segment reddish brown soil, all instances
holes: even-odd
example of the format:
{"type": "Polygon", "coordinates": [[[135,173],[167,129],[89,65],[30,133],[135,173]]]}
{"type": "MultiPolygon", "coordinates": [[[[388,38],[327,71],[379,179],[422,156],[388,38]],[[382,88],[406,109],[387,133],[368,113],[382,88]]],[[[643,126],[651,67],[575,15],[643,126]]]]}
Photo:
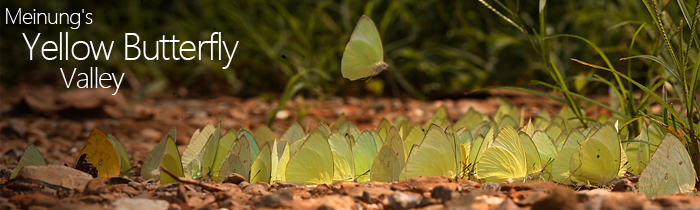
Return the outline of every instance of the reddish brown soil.
{"type": "MultiPolygon", "coordinates": [[[[208,123],[222,122],[222,130],[237,129],[244,125],[254,129],[265,122],[268,112],[279,104],[277,100],[267,101],[260,98],[243,99],[231,97],[218,97],[211,99],[173,97],[152,97],[132,103],[122,94],[114,96],[100,90],[55,91],[55,88],[22,86],[17,88],[0,87],[0,115],[0,209],[37,207],[46,208],[105,208],[124,207],[120,202],[137,202],[123,199],[149,199],[143,202],[157,206],[157,200],[167,201],[166,207],[171,209],[230,208],[282,208],[301,209],[316,208],[349,209],[421,208],[430,209],[454,208],[495,209],[598,209],[670,207],[689,208],[700,208],[700,198],[689,196],[668,196],[649,201],[642,194],[636,193],[636,181],[634,177],[621,180],[616,190],[629,192],[613,192],[609,189],[587,190],[544,182],[518,184],[484,185],[466,180],[455,180],[449,177],[418,177],[405,182],[357,184],[353,183],[338,183],[330,185],[307,186],[284,183],[267,184],[227,183],[216,185],[217,189],[210,189],[194,184],[178,184],[162,185],[146,183],[138,176],[124,179],[92,179],[85,189],[65,192],[45,183],[28,180],[8,180],[10,171],[15,167],[28,143],[37,145],[48,164],[73,165],[91,130],[97,128],[120,139],[124,144],[137,173],[147,154],[173,125],[178,130],[177,143],[181,153],[195,129],[203,127],[208,123]]],[[[343,114],[361,130],[375,128],[383,117],[392,120],[401,114],[418,123],[425,123],[436,109],[444,104],[453,123],[471,108],[485,114],[494,114],[499,102],[492,96],[484,98],[470,98],[466,95],[464,99],[423,102],[412,99],[382,98],[332,98],[322,101],[311,99],[290,101],[276,116],[271,128],[280,136],[292,122],[299,122],[307,131],[321,122],[332,123],[343,114]]],[[[561,106],[549,100],[511,92],[491,92],[510,101],[521,108],[526,116],[533,116],[542,111],[556,112],[561,106]]],[[[592,109],[587,113],[606,114],[597,109],[592,109]]]]}

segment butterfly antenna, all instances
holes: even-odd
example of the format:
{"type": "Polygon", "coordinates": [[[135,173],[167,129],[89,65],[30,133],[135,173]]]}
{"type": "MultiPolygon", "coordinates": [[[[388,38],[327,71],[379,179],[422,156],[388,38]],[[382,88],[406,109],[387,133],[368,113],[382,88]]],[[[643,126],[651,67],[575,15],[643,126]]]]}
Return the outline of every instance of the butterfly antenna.
{"type": "Polygon", "coordinates": [[[549,158],[544,167],[546,167],[553,163],[554,158],[553,160],[553,158],[549,158]]]}
{"type": "Polygon", "coordinates": [[[465,175],[467,175],[467,169],[469,165],[465,164],[467,163],[462,163],[462,170],[461,168],[462,177],[460,178],[464,178],[465,175]]]}
{"type": "Polygon", "coordinates": [[[252,179],[248,181],[252,181],[254,178],[255,180],[255,178],[261,171],[262,170],[258,170],[255,175],[251,178],[252,179]]]}
{"type": "Polygon", "coordinates": [[[359,175],[354,178],[355,180],[355,182],[357,182],[356,179],[363,176],[367,175],[371,170],[372,169],[368,170],[365,172],[359,175]]]}
{"type": "Polygon", "coordinates": [[[122,172],[121,171],[122,175],[130,174],[133,173],[136,167],[137,166],[132,166],[132,167],[122,172]]]}
{"type": "Polygon", "coordinates": [[[546,171],[546,168],[551,164],[553,163],[553,158],[549,158],[545,165],[542,168],[540,172],[540,179],[541,177],[543,180],[542,174],[543,176],[546,171]]]}

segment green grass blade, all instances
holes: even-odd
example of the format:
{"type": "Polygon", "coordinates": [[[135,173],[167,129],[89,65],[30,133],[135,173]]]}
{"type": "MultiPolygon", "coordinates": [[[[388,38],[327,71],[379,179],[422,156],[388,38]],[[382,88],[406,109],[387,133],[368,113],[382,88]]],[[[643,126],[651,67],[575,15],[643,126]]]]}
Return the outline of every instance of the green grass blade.
{"type": "MultiPolygon", "coordinates": [[[[590,103],[604,108],[622,117],[626,120],[631,119],[628,115],[599,102],[585,96],[566,90],[568,93],[577,98],[581,99],[590,103]]],[[[540,81],[532,81],[531,84],[537,85],[541,85],[546,86],[559,91],[565,92],[566,91],[560,88],[544,82],[540,81]]]]}
{"type": "Polygon", "coordinates": [[[512,20],[501,13],[489,4],[484,0],[477,0],[493,12],[499,16],[510,24],[517,28],[524,33],[527,34],[526,30],[524,28],[517,24],[512,20]]]}
{"type": "MultiPolygon", "coordinates": [[[[650,95],[654,98],[676,118],[680,118],[680,114],[671,106],[664,100],[657,95],[651,90],[645,86],[635,81],[631,78],[625,75],[620,72],[610,69],[604,68],[606,69],[603,69],[620,76],[621,77],[631,82],[636,86],[641,89],[645,92],[650,95]]],[[[684,125],[683,126],[687,127],[687,124],[683,121],[680,122],[684,125]]]]}
{"type": "Polygon", "coordinates": [[[680,80],[681,79],[676,70],[673,66],[669,65],[664,61],[660,58],[655,56],[649,55],[637,55],[635,56],[626,57],[619,59],[621,60],[625,60],[637,58],[641,58],[650,60],[655,62],[659,64],[668,72],[676,78],[680,80]]]}
{"type": "Polygon", "coordinates": [[[535,90],[533,90],[525,88],[508,86],[501,86],[503,87],[499,87],[487,88],[477,89],[469,93],[482,92],[482,91],[495,90],[510,90],[528,93],[539,96],[551,99],[559,103],[566,105],[569,103],[565,100],[550,94],[535,90]]]}
{"type": "Polygon", "coordinates": [[[622,144],[631,143],[643,143],[656,146],[658,147],[658,145],[654,143],[649,141],[637,140],[625,140],[621,141],[622,144]]]}
{"type": "Polygon", "coordinates": [[[267,125],[270,126],[276,114],[279,110],[283,109],[287,101],[293,97],[296,93],[304,87],[304,84],[296,82],[303,76],[305,75],[310,71],[303,71],[296,74],[289,79],[285,87],[285,89],[279,103],[278,107],[271,110],[268,115],[266,122],[267,125]]]}
{"type": "Polygon", "coordinates": [[[685,21],[688,25],[689,28],[692,28],[692,21],[689,13],[686,7],[685,2],[684,0],[677,0],[678,5],[682,14],[683,14],[685,21]]]}

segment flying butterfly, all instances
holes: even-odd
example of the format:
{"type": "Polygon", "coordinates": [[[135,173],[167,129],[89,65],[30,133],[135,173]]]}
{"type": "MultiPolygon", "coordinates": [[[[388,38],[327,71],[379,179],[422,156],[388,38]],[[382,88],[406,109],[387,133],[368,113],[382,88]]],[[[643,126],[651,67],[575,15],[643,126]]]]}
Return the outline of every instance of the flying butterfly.
{"type": "Polygon", "coordinates": [[[383,47],[379,33],[373,21],[368,16],[363,15],[358,22],[352,34],[350,39],[345,48],[341,62],[341,70],[343,77],[350,80],[354,80],[374,76],[388,68],[388,64],[384,62],[383,47]]]}

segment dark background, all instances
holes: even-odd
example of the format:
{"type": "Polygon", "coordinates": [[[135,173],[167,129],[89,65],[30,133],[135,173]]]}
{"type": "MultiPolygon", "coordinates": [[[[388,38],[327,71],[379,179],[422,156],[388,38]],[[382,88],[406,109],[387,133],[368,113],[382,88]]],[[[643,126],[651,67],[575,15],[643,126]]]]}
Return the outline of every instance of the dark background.
{"type": "MultiPolygon", "coordinates": [[[[396,1],[320,1],[313,0],[289,1],[260,0],[220,1],[213,0],[195,1],[43,1],[17,0],[2,1],[3,21],[0,31],[0,83],[9,87],[22,83],[44,83],[65,89],[59,68],[87,72],[90,67],[98,67],[101,72],[127,73],[120,89],[136,100],[150,95],[175,92],[179,89],[187,89],[190,97],[205,97],[227,95],[243,97],[258,96],[275,99],[281,95],[289,79],[299,72],[310,70],[295,83],[306,96],[359,95],[407,96],[434,98],[457,97],[476,88],[503,85],[528,86],[533,78],[551,83],[551,78],[530,41],[540,26],[538,20],[538,1],[501,1],[513,14],[509,13],[493,1],[486,1],[508,17],[525,26],[529,33],[525,35],[477,0],[459,1],[402,0],[396,1]],[[196,42],[209,40],[212,31],[220,31],[230,47],[241,41],[229,69],[221,69],[228,61],[209,60],[205,50],[202,61],[148,61],[142,58],[136,61],[124,61],[121,55],[124,49],[124,33],[135,32],[151,47],[163,36],[196,42]],[[376,23],[383,40],[386,60],[391,66],[389,70],[366,82],[345,80],[340,73],[340,62],[344,48],[357,21],[362,14],[370,16],[376,23]],[[71,41],[115,41],[110,60],[45,61],[36,46],[34,62],[29,60],[29,51],[21,33],[31,38],[42,32],[37,45],[49,40],[58,42],[59,32],[69,32],[71,41]],[[69,29],[75,25],[18,25],[6,24],[6,8],[14,15],[19,7],[24,12],[38,11],[46,13],[86,11],[92,13],[93,24],[86,25],[82,16],[80,29],[69,29]]],[[[641,1],[564,0],[548,2],[545,24],[547,35],[572,34],[587,38],[604,50],[619,69],[626,69],[628,63],[617,60],[630,54],[655,54],[657,35],[649,24],[645,27],[631,50],[629,46],[636,29],[644,22],[650,22],[649,14],[641,1]]],[[[576,76],[591,76],[594,70],[570,61],[574,58],[601,65],[602,61],[593,49],[581,41],[568,38],[549,39],[549,55],[571,84],[584,93],[607,93],[607,88],[595,88],[597,84],[589,84],[587,89],[578,88],[576,76]]],[[[634,78],[646,78],[650,70],[648,61],[633,62],[634,78]]],[[[682,17],[674,5],[665,9],[673,17],[682,17]]],[[[606,79],[611,76],[604,72],[597,72],[606,79]]]]}

